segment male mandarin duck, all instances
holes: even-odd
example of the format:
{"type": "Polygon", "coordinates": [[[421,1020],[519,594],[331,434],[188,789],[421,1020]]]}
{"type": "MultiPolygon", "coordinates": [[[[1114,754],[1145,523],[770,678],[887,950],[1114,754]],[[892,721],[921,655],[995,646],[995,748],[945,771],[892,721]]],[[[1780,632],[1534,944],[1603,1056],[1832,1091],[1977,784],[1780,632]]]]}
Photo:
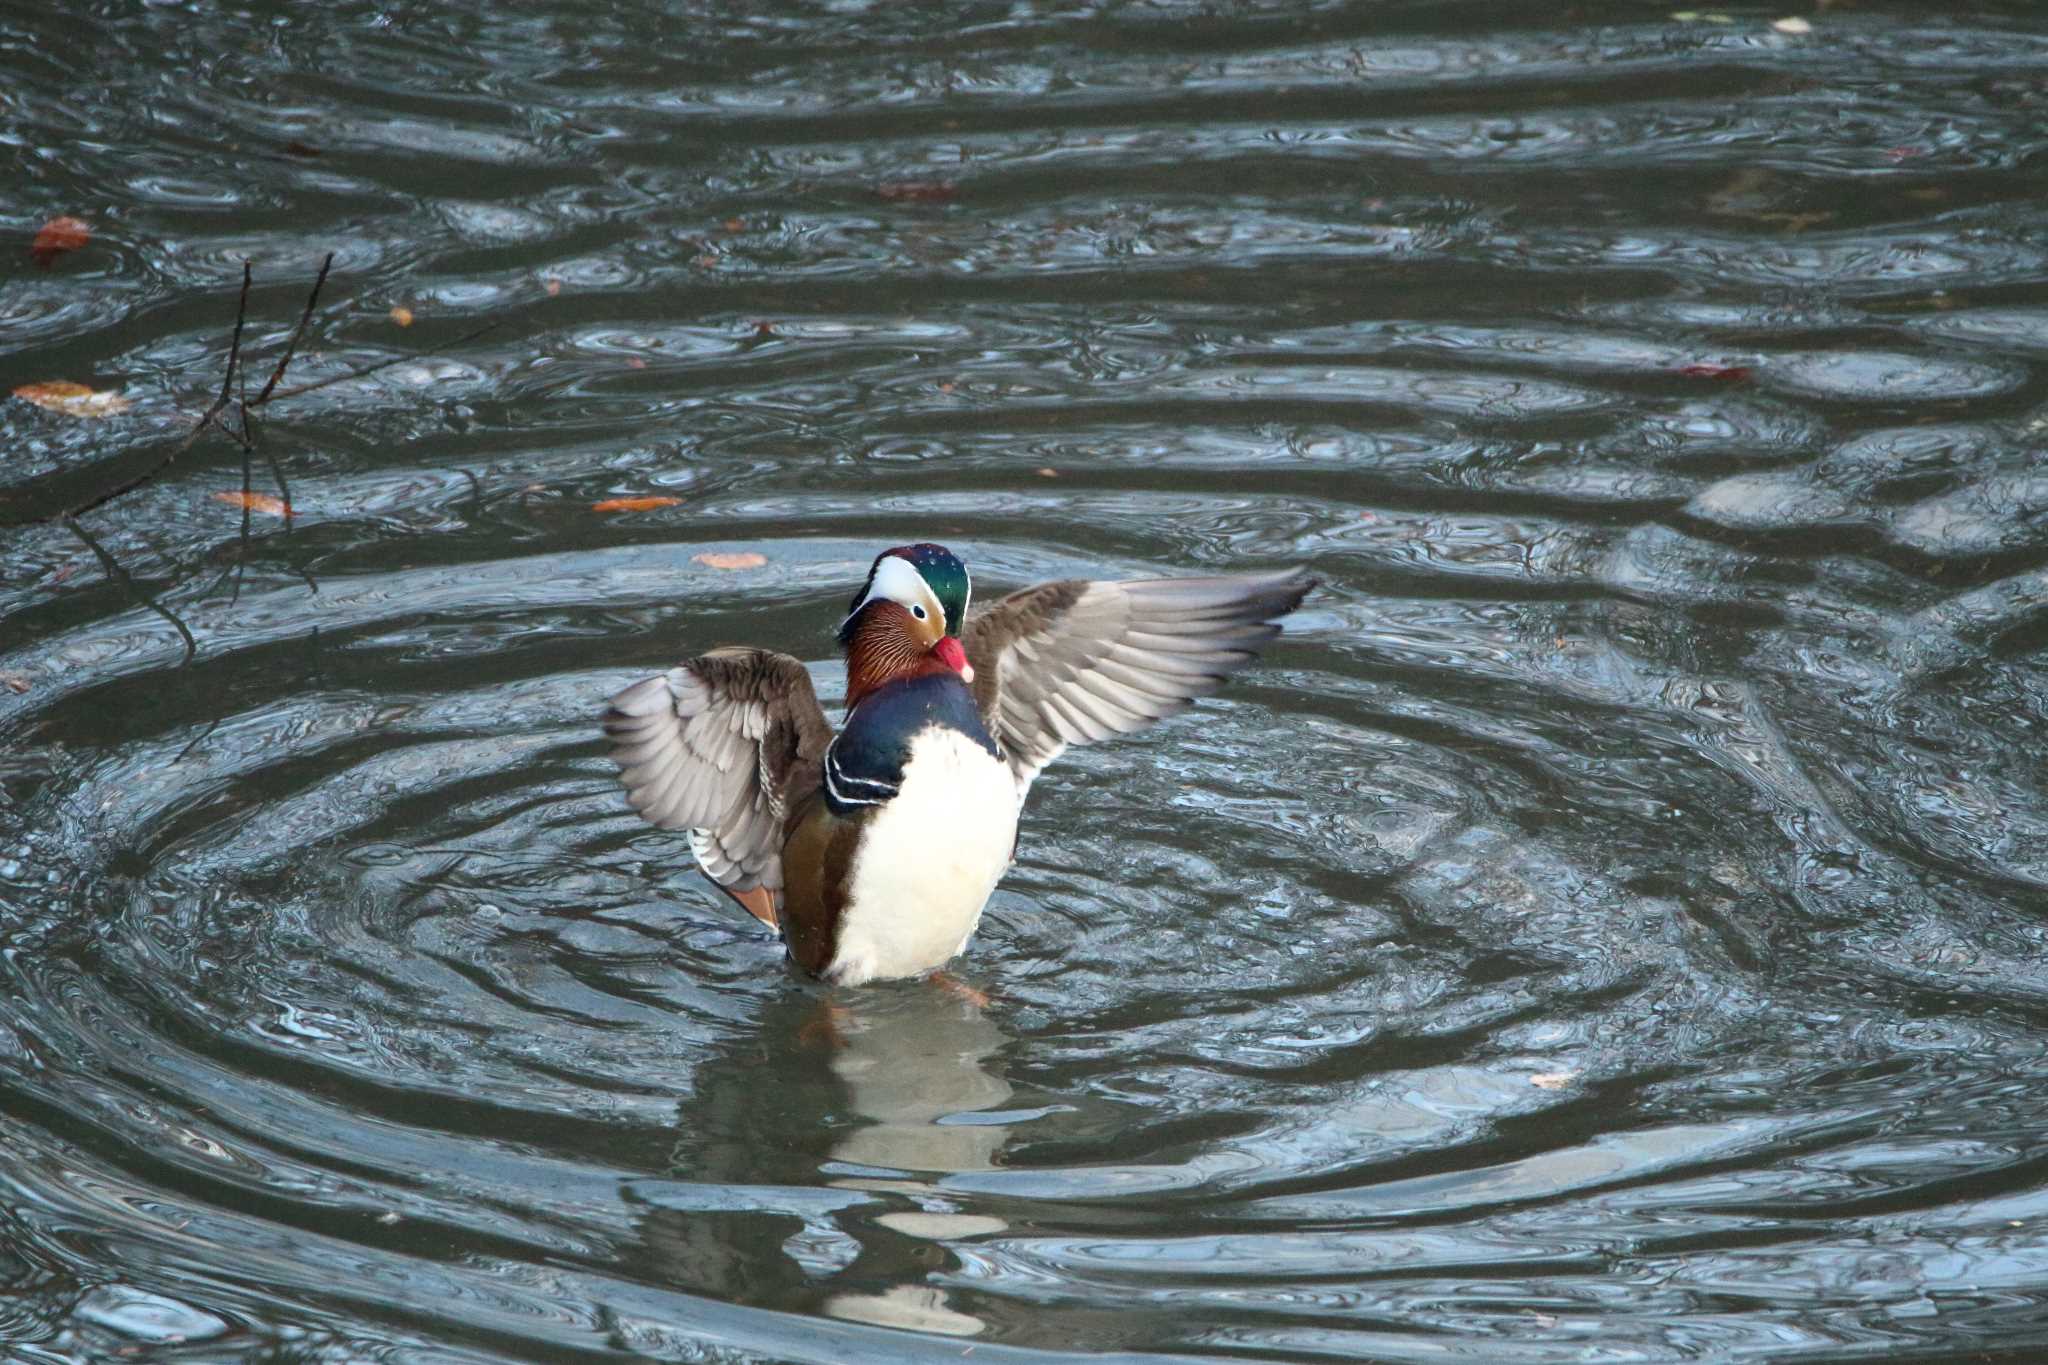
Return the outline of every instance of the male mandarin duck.
{"type": "Polygon", "coordinates": [[[927,973],[963,950],[1015,850],[1020,806],[1036,774],[1065,748],[1139,730],[1188,706],[1252,660],[1315,582],[1303,572],[1137,581],[1054,581],[1013,593],[968,620],[971,580],[960,559],[928,542],[889,549],[878,555],[837,632],[848,666],[845,722],[835,738],[801,661],[784,653],[723,646],[617,693],[603,721],[632,806],[659,829],[686,830],[699,867],[739,904],[782,935],[789,954],[807,973],[841,985],[927,973]]]}

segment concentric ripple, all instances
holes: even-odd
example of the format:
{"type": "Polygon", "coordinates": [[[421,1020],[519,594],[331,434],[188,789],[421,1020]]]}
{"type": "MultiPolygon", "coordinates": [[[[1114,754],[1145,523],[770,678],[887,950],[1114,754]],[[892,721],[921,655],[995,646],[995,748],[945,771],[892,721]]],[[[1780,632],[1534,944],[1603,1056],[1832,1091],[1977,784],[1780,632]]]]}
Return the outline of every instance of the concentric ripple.
{"type": "Polygon", "coordinates": [[[9,401],[0,418],[0,1355],[25,1361],[1359,1359],[1397,1361],[2028,1359],[2048,1350],[2048,498],[2041,20],[2020,9],[1950,17],[1890,4],[1782,10],[1184,7],[554,7],[471,13],[281,3],[247,14],[162,6],[0,21],[14,238],[63,213],[93,224],[84,249],[0,264],[0,351],[18,377],[119,391],[128,410],[89,421],[9,401]],[[1066,755],[1035,786],[1016,862],[953,981],[823,991],[624,807],[593,723],[613,689],[705,646],[746,640],[803,657],[831,707],[845,690],[828,631],[877,546],[916,537],[960,550],[983,597],[1049,577],[1219,572],[1305,562],[1323,582],[1257,670],[1149,737],[1066,755]],[[214,434],[71,530],[54,515],[158,464],[217,394],[244,260],[256,273],[243,345],[265,377],[329,252],[334,274],[252,458],[246,535],[241,453],[214,434]]]}

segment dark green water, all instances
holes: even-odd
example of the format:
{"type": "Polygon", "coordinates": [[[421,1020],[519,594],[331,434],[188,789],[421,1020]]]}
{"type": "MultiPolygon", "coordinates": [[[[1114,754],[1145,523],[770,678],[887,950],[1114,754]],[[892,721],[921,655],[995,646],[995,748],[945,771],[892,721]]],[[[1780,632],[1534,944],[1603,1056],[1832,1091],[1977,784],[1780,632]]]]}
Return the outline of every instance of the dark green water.
{"type": "Polygon", "coordinates": [[[0,868],[0,1355],[10,1361],[323,1362],[1198,1359],[1510,1362],[2044,1358],[2048,1335],[2048,14],[2031,5],[1736,6],[1673,19],[1671,4],[1161,4],[504,7],[102,4],[0,16],[0,388],[68,378],[133,402],[97,421],[0,402],[0,868]],[[915,983],[823,996],[622,804],[593,723],[614,687],[716,642],[754,641],[810,659],[829,703],[844,687],[829,633],[876,548],[928,537],[960,550],[985,593],[1055,575],[1125,576],[1308,564],[1326,581],[1258,672],[1143,740],[1069,754],[1035,788],[1018,861],[959,971],[988,1007],[915,983]],[[131,583],[46,516],[160,460],[219,388],[243,259],[256,271],[246,345],[267,373],[327,252],[336,266],[292,381],[399,362],[266,408],[254,487],[284,470],[296,521],[223,505],[243,462],[219,435],[85,520],[131,583]],[[56,213],[89,219],[91,243],[39,270],[28,241],[56,213]],[[680,500],[636,514],[591,509],[632,495],[680,500]]]}

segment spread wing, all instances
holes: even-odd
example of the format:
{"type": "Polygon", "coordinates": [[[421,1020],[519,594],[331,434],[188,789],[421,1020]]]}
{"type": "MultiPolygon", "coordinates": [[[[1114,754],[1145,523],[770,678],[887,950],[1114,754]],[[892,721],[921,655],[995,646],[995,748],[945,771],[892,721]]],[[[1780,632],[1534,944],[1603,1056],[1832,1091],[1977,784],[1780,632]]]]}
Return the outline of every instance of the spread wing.
{"type": "Polygon", "coordinates": [[[818,785],[820,760],[832,735],[802,662],[788,655],[746,648],[720,648],[620,691],[603,720],[630,804],[659,829],[690,830],[692,851],[705,872],[745,907],[771,925],[779,921],[782,899],[784,822],[791,802],[818,785]]]}
{"type": "Polygon", "coordinates": [[[973,692],[986,724],[1001,745],[1022,789],[1069,744],[1094,742],[1139,730],[1214,691],[1279,632],[1276,620],[1296,607],[1316,581],[1298,569],[1271,575],[1165,579],[1122,582],[1067,580],[1044,584],[1012,594],[969,619],[962,642],[975,673],[973,692]]]}

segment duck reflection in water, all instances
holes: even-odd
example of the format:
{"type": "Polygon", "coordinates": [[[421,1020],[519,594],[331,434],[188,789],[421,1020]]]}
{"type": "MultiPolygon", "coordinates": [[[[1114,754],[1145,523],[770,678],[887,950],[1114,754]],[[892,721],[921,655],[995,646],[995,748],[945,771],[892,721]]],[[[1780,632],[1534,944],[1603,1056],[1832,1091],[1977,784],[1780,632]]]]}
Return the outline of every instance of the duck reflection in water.
{"type": "Polygon", "coordinates": [[[977,1002],[924,981],[827,996],[804,991],[771,1006],[756,1030],[698,1069],[693,1093],[680,1107],[672,1180],[630,1184],[625,1197],[648,1207],[642,1225],[643,1258],[634,1271],[710,1297],[785,1310],[807,1309],[850,1320],[949,1335],[973,1335],[986,1324],[957,1307],[931,1277],[959,1265],[945,1241],[1002,1231],[1002,1220],[963,1212],[924,1176],[991,1169],[1010,1135],[1008,1124],[972,1118],[1002,1109],[1014,1092],[994,1061],[1008,1038],[977,1002]]]}

